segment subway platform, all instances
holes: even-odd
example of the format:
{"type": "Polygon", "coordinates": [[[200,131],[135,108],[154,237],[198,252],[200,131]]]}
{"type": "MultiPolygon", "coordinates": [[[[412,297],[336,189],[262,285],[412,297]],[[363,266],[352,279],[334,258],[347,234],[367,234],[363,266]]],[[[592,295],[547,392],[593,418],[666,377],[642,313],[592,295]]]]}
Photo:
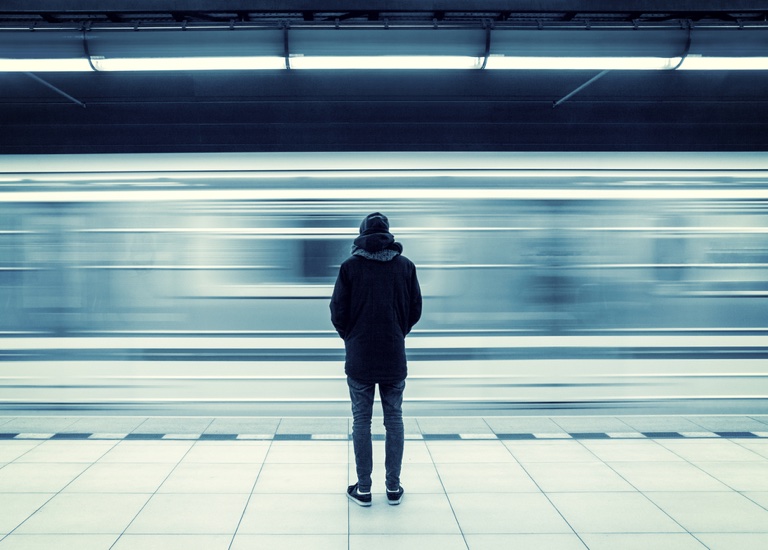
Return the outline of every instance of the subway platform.
{"type": "Polygon", "coordinates": [[[400,506],[387,505],[383,481],[383,430],[375,417],[375,461],[373,507],[362,508],[346,499],[345,490],[355,477],[348,418],[53,416],[0,416],[0,549],[146,550],[341,549],[455,550],[521,549],[768,549],[768,416],[650,416],[428,417],[406,418],[407,437],[402,478],[406,494],[400,506]]]}

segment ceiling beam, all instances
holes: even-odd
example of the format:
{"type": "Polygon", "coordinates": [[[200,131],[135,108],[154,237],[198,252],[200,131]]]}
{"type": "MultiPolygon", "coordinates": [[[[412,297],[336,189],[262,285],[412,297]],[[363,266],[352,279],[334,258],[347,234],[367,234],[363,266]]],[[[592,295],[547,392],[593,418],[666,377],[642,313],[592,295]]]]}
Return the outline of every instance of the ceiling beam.
{"type": "Polygon", "coordinates": [[[209,0],[79,0],[73,7],[73,2],[65,0],[3,0],[0,12],[15,13],[63,12],[70,13],[106,13],[111,12],[140,13],[189,11],[194,12],[224,12],[263,11],[286,12],[327,11],[358,11],[362,9],[373,12],[390,11],[420,12],[429,11],[504,11],[542,13],[567,12],[592,13],[641,12],[646,13],[676,12],[691,13],[708,13],[764,11],[768,10],[768,0],[762,0],[666,0],[662,2],[655,0],[367,0],[362,6],[360,0],[221,0],[213,6],[209,0]]]}

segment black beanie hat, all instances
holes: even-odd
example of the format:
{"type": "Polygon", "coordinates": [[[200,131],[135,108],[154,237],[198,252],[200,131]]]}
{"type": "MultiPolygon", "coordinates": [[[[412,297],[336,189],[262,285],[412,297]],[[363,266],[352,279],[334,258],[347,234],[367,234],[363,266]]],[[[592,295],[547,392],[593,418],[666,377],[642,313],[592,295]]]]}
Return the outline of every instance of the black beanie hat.
{"type": "Polygon", "coordinates": [[[375,212],[365,217],[360,226],[360,235],[368,235],[378,233],[389,233],[389,224],[388,219],[385,215],[375,212]]]}

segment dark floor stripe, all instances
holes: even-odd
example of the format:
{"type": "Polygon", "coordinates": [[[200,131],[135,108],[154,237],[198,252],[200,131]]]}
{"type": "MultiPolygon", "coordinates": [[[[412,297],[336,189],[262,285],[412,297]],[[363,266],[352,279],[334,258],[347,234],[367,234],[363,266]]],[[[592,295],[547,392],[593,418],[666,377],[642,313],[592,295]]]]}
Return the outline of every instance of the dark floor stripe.
{"type": "Polygon", "coordinates": [[[0,433],[0,440],[5,440],[12,439],[19,435],[19,433],[0,433]]]}
{"type": "Polygon", "coordinates": [[[532,440],[537,438],[533,434],[529,433],[500,433],[495,436],[501,440],[532,440]]]}
{"type": "Polygon", "coordinates": [[[730,438],[754,438],[759,437],[751,432],[715,432],[719,437],[730,438]]]}
{"type": "Polygon", "coordinates": [[[459,434],[422,434],[423,440],[460,440],[461,438],[459,434]]]}
{"type": "Polygon", "coordinates": [[[312,440],[312,434],[275,434],[273,438],[276,441],[281,441],[281,440],[285,441],[308,440],[312,440]]]}
{"type": "Polygon", "coordinates": [[[56,433],[49,439],[56,440],[77,440],[88,439],[93,433],[56,433]]]}
{"type": "Polygon", "coordinates": [[[132,433],[126,435],[125,440],[159,440],[163,438],[165,434],[140,433],[132,433]]]}
{"type": "Polygon", "coordinates": [[[217,434],[211,433],[209,434],[201,434],[199,438],[200,441],[217,441],[234,440],[238,438],[238,434],[217,434]]]}
{"type": "Polygon", "coordinates": [[[605,433],[595,432],[585,432],[581,433],[568,433],[574,439],[610,439],[609,435],[605,433]]]}
{"type": "Polygon", "coordinates": [[[644,436],[654,439],[667,439],[684,438],[684,436],[677,432],[642,432],[644,436]]]}

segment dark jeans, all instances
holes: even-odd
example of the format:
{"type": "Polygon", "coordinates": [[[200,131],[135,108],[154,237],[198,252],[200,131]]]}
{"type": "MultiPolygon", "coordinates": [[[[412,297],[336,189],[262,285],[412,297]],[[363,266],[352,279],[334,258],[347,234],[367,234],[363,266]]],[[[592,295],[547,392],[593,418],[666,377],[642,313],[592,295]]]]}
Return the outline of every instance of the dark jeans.
{"type": "MultiPolygon", "coordinates": [[[[376,384],[362,383],[347,376],[352,407],[353,421],[353,441],[359,490],[365,492],[370,491],[373,462],[371,427],[375,389],[376,384]]],[[[404,444],[404,427],[402,417],[402,403],[405,380],[393,384],[379,383],[379,392],[382,404],[386,434],[385,453],[386,487],[391,490],[397,490],[399,486],[404,444]]]]}

